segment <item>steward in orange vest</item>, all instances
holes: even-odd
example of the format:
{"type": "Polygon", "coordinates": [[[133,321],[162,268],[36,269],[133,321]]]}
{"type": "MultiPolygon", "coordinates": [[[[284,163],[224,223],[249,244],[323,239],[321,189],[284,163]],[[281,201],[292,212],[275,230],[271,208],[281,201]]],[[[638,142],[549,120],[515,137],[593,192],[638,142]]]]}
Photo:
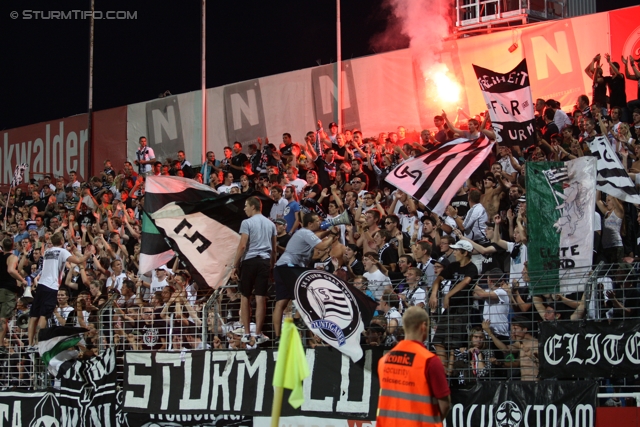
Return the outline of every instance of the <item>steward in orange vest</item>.
{"type": "Polygon", "coordinates": [[[405,427],[424,427],[441,426],[451,406],[450,393],[442,361],[423,346],[429,330],[429,320],[427,312],[423,308],[415,306],[408,309],[403,316],[403,325],[405,332],[405,338],[380,360],[378,367],[380,387],[376,425],[380,427],[400,426],[405,427]]]}

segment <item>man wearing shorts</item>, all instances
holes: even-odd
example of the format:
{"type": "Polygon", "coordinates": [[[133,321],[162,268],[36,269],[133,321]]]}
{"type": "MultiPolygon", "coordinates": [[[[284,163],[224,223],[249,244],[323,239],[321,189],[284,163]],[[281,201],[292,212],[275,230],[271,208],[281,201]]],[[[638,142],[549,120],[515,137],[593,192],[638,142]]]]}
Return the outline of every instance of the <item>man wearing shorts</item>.
{"type": "MultiPolygon", "coordinates": [[[[20,293],[20,288],[27,285],[27,281],[17,272],[18,257],[12,253],[14,244],[13,239],[9,237],[5,237],[2,242],[2,247],[3,251],[0,263],[0,344],[4,344],[4,339],[8,331],[8,320],[12,318],[16,309],[17,294],[20,293]]],[[[0,354],[7,354],[8,350],[4,345],[0,345],[0,354]]]]}
{"type": "Polygon", "coordinates": [[[268,280],[275,261],[277,244],[276,239],[277,233],[275,224],[261,214],[262,204],[259,198],[253,196],[246,199],[244,210],[248,218],[242,221],[240,229],[241,237],[233,266],[235,277],[240,270],[241,317],[245,333],[241,339],[243,343],[248,343],[251,339],[250,329],[251,313],[250,297],[254,294],[256,301],[256,344],[262,344],[270,339],[262,333],[266,312],[266,301],[268,293],[268,280]],[[242,269],[235,269],[242,260],[242,269]]]}
{"type": "Polygon", "coordinates": [[[64,239],[61,233],[54,233],[51,237],[52,248],[46,250],[43,256],[44,261],[40,278],[30,312],[30,318],[28,328],[28,334],[29,346],[26,351],[29,353],[35,353],[38,349],[35,340],[37,329],[43,328],[47,326],[47,319],[52,315],[57,303],[57,295],[64,266],[67,261],[76,264],[84,264],[95,252],[94,246],[88,246],[85,256],[79,256],[73,255],[63,247],[64,239]]]}
{"type": "Polygon", "coordinates": [[[321,220],[316,213],[306,213],[302,219],[302,228],[293,234],[286,247],[285,251],[279,259],[274,270],[274,275],[276,290],[276,304],[273,315],[273,323],[277,342],[279,341],[282,323],[282,318],[284,311],[288,304],[293,298],[293,293],[292,286],[284,283],[279,274],[278,270],[282,268],[293,267],[307,267],[312,258],[314,249],[323,251],[339,240],[340,232],[333,232],[333,227],[316,235],[316,231],[320,229],[321,220]]]}

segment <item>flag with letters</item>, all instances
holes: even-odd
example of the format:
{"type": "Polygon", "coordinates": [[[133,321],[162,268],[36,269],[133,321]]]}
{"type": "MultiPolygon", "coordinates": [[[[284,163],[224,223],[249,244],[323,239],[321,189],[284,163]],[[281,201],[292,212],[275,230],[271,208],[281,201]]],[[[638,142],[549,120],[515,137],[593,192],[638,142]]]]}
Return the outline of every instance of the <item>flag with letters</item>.
{"type": "Polygon", "coordinates": [[[219,194],[212,188],[187,178],[170,176],[148,176],[145,183],[145,191],[144,210],[142,214],[142,227],[141,250],[139,261],[139,269],[140,273],[146,273],[169,262],[175,255],[149,216],[161,208],[172,202],[181,201],[197,201],[202,199],[215,197],[219,194]]]}
{"type": "Polygon", "coordinates": [[[527,224],[528,244],[528,272],[530,280],[529,285],[534,294],[582,292],[590,274],[593,255],[593,247],[596,171],[596,158],[589,156],[585,156],[566,162],[526,162],[527,217],[531,219],[527,224]]]}
{"type": "Polygon", "coordinates": [[[362,333],[369,325],[376,309],[377,303],[352,285],[343,281],[335,275],[323,270],[311,270],[297,267],[277,266],[276,276],[283,286],[289,286],[293,291],[294,303],[307,327],[327,344],[337,349],[352,359],[354,363],[362,358],[363,352],[360,343],[362,333]]]}
{"type": "Polygon", "coordinates": [[[442,216],[448,204],[469,177],[482,163],[491,151],[493,144],[487,137],[482,134],[478,139],[472,139],[460,138],[430,149],[416,157],[405,161],[396,167],[384,180],[423,203],[430,210],[442,216]]]}
{"type": "Polygon", "coordinates": [[[610,143],[608,139],[604,136],[597,136],[592,139],[587,141],[590,150],[597,160],[597,179],[596,188],[607,194],[627,202],[635,204],[640,204],[640,196],[635,186],[610,143]]]}
{"type": "Polygon", "coordinates": [[[214,289],[226,284],[232,272],[231,267],[233,263],[240,238],[238,231],[243,220],[247,218],[244,210],[245,200],[251,196],[257,196],[262,202],[262,212],[269,212],[273,203],[266,195],[258,193],[248,194],[225,194],[194,202],[172,202],[148,215],[162,237],[168,242],[170,247],[187,266],[190,273],[196,283],[206,284],[214,289]]]}
{"type": "Polygon", "coordinates": [[[495,71],[473,65],[491,120],[497,143],[509,147],[518,146],[524,149],[535,144],[535,106],[532,99],[529,77],[525,58],[515,68],[506,73],[499,73],[495,71]]]}

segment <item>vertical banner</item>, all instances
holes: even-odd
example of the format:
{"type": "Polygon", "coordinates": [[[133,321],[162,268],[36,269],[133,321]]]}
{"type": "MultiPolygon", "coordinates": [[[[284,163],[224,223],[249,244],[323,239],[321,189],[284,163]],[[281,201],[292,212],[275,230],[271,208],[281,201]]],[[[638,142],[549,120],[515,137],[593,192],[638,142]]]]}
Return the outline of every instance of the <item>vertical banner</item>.
{"type": "Polygon", "coordinates": [[[256,79],[229,85],[224,87],[223,96],[224,100],[228,145],[231,146],[233,142],[237,141],[246,146],[257,141],[258,137],[264,138],[267,134],[267,130],[260,84],[260,80],[256,79]]]}
{"type": "MultiPolygon", "coordinates": [[[[336,64],[327,65],[313,68],[311,74],[314,103],[316,119],[321,120],[326,129],[330,122],[338,122],[338,114],[336,114],[337,102],[336,64]]],[[[361,128],[359,112],[354,79],[351,61],[343,61],[342,80],[343,85],[342,112],[344,123],[338,123],[340,131],[345,128],[351,129],[361,128]]]]}
{"type": "Polygon", "coordinates": [[[535,117],[534,104],[532,100],[529,76],[525,58],[516,67],[507,73],[499,73],[488,69],[473,65],[496,135],[497,142],[508,147],[518,146],[523,149],[535,143],[535,132],[534,121],[535,117]]]}
{"type": "Polygon", "coordinates": [[[569,293],[581,291],[592,265],[593,247],[596,162],[595,157],[583,157],[567,162],[526,162],[527,217],[536,219],[528,222],[528,245],[530,285],[533,289],[534,294],[557,293],[556,285],[560,282],[560,292],[569,293]]]}
{"type": "Polygon", "coordinates": [[[163,97],[146,103],[147,135],[148,146],[153,149],[156,159],[176,158],[176,153],[181,150],[185,151],[185,145],[178,99],[178,96],[163,97]]]}

